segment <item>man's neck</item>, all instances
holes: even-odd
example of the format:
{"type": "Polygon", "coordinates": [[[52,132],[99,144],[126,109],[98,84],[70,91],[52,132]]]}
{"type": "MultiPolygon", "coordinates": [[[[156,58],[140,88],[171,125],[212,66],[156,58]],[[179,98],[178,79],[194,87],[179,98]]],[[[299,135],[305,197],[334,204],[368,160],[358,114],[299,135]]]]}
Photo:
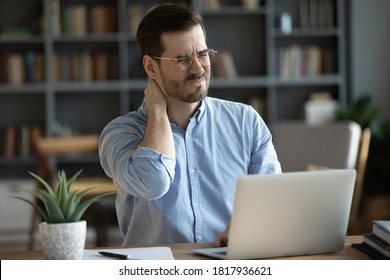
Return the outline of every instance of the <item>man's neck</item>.
{"type": "Polygon", "coordinates": [[[168,102],[168,115],[170,122],[174,123],[184,129],[186,129],[189,123],[190,118],[192,117],[197,110],[201,104],[201,102],[192,103],[188,103],[177,100],[171,99],[168,102]]]}

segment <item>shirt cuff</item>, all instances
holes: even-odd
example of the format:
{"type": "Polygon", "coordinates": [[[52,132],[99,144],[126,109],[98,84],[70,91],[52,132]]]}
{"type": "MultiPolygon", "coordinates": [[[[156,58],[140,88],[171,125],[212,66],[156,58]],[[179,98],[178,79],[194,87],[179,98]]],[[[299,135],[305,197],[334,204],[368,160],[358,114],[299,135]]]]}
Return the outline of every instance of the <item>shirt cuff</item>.
{"type": "Polygon", "coordinates": [[[171,181],[172,181],[174,177],[176,161],[172,158],[162,153],[156,151],[147,147],[138,147],[133,154],[133,159],[149,161],[150,162],[152,161],[156,165],[162,164],[164,168],[167,172],[169,176],[171,181]]]}

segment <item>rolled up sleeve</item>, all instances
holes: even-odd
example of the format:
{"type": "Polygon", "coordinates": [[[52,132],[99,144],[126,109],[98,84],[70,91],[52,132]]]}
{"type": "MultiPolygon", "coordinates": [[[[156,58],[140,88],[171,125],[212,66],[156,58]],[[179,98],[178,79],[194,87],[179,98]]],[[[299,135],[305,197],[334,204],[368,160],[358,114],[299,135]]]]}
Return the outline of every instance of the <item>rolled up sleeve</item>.
{"type": "Polygon", "coordinates": [[[176,160],[146,147],[137,147],[141,141],[143,136],[139,132],[138,128],[127,125],[123,126],[123,123],[118,119],[109,124],[103,131],[100,137],[99,148],[100,162],[102,167],[107,175],[112,178],[116,186],[132,196],[148,200],[153,200],[161,197],[167,192],[174,177],[176,160]]]}
{"type": "Polygon", "coordinates": [[[132,155],[132,157],[127,161],[122,161],[122,162],[118,169],[118,175],[116,179],[120,187],[123,187],[132,195],[136,197],[142,197],[143,199],[150,200],[156,199],[162,197],[169,189],[169,187],[174,177],[175,164],[175,160],[165,155],[144,147],[138,147],[132,155]]]}

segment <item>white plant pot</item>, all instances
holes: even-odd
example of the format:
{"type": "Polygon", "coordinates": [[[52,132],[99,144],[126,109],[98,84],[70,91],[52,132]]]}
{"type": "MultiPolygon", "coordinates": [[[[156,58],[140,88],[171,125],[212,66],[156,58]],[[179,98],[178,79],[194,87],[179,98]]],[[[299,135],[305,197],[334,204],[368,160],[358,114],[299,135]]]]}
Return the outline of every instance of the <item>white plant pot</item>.
{"type": "Polygon", "coordinates": [[[86,231],[87,225],[86,221],[79,221],[79,222],[51,224],[44,222],[39,225],[39,229],[41,241],[46,259],[53,260],[78,260],[82,259],[86,238],[86,231]]]}

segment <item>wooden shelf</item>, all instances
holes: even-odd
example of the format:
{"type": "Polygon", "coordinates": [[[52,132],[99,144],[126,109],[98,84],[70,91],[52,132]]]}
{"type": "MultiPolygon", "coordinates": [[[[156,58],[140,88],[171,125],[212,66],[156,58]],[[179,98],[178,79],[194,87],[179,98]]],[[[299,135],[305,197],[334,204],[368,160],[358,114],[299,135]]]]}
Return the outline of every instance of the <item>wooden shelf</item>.
{"type": "MultiPolygon", "coordinates": [[[[13,36],[0,36],[0,60],[3,53],[8,54],[16,53],[23,55],[28,52],[43,54],[44,60],[43,81],[36,83],[25,83],[13,85],[0,81],[0,107],[4,112],[0,121],[0,131],[11,125],[20,126],[24,124],[40,126],[45,134],[57,133],[54,128],[72,125],[76,131],[98,134],[109,121],[119,115],[124,115],[130,110],[137,109],[142,101],[147,79],[142,66],[142,57],[134,35],[128,25],[128,7],[133,4],[141,5],[144,1],[132,0],[84,0],[76,1],[54,0],[28,0],[28,11],[23,9],[27,3],[23,0],[13,0],[0,4],[0,27],[25,26],[43,17],[43,33],[13,36]],[[81,4],[88,10],[97,5],[115,5],[117,16],[116,28],[107,33],[92,33],[87,25],[83,27],[84,36],[53,32],[53,1],[60,1],[60,9],[56,13],[62,16],[65,6],[81,4]],[[116,77],[99,81],[93,79],[88,82],[80,82],[81,78],[56,80],[54,73],[58,71],[70,71],[66,68],[80,58],[76,58],[65,67],[64,60],[57,65],[53,61],[57,53],[65,56],[79,55],[84,52],[110,54],[116,56],[115,68],[111,69],[116,77]],[[17,111],[9,108],[19,108],[23,113],[17,111]]],[[[325,27],[303,28],[299,26],[300,17],[299,8],[300,0],[274,0],[260,1],[260,5],[253,9],[244,8],[239,0],[222,1],[219,9],[213,10],[205,9],[200,0],[185,1],[200,12],[203,17],[206,27],[208,45],[220,52],[224,50],[231,53],[238,75],[232,78],[213,76],[210,83],[209,95],[247,103],[254,98],[266,106],[266,110],[260,113],[269,124],[291,117],[299,116],[298,111],[302,110],[304,101],[314,91],[330,91],[333,98],[343,103],[346,99],[346,76],[345,39],[346,33],[344,0],[331,0],[334,8],[334,26],[325,27]],[[331,73],[320,73],[315,76],[304,76],[297,78],[281,78],[277,71],[279,48],[292,45],[314,46],[332,48],[338,54],[331,73]],[[288,34],[281,33],[280,16],[285,11],[291,16],[293,24],[292,32],[288,34]],[[293,99],[295,108],[288,108],[293,99]]],[[[15,160],[10,161],[3,158],[3,148],[0,140],[0,170],[9,170],[10,166],[16,168],[15,160]]],[[[20,171],[25,174],[24,159],[17,159],[21,166],[20,171]]],[[[0,171],[0,176],[7,176],[6,172],[0,171]]],[[[27,165],[32,163],[26,158],[27,165]]],[[[150,5],[154,1],[146,1],[150,5]]]]}

